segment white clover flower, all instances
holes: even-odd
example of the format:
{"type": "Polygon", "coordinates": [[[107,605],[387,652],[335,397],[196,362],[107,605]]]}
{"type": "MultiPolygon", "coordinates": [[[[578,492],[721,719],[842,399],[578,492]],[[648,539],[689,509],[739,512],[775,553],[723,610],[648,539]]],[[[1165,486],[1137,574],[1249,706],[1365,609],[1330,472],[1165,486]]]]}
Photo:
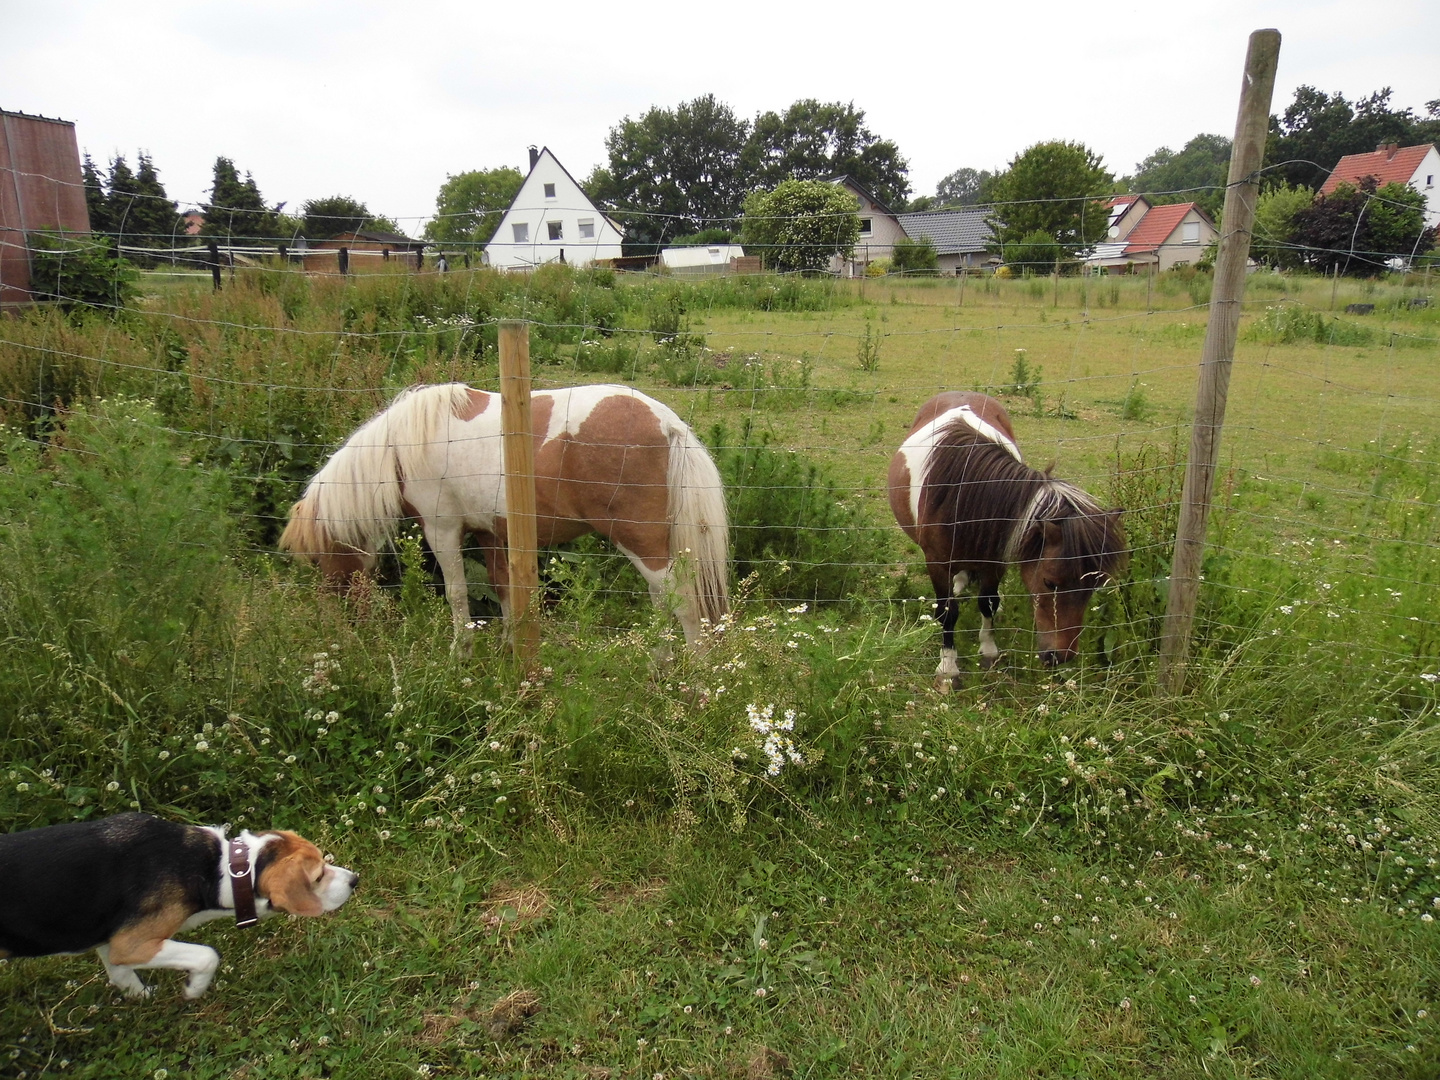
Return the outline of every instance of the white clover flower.
{"type": "Polygon", "coordinates": [[[204,740],[200,740],[195,743],[194,749],[197,751],[204,752],[208,750],[209,746],[208,742],[204,740]]]}

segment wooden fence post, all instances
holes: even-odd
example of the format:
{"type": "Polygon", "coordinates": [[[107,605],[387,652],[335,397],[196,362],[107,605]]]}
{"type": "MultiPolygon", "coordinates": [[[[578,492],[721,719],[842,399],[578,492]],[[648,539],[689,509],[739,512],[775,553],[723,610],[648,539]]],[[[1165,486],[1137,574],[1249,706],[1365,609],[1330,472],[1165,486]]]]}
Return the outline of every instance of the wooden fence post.
{"type": "Polygon", "coordinates": [[[538,595],[538,560],[528,323],[520,321],[502,321],[499,325],[499,354],[506,505],[507,560],[509,580],[509,629],[513,651],[522,671],[530,669],[537,655],[540,635],[536,602],[538,595]]]}
{"type": "Polygon", "coordinates": [[[1198,593],[1199,578],[1247,268],[1248,257],[1280,43],[1278,30],[1257,30],[1250,35],[1223,213],[1206,336],[1203,344],[1190,451],[1187,464],[1160,650],[1159,684],[1166,693],[1181,692],[1198,593]]]}
{"type": "Polygon", "coordinates": [[[217,242],[212,240],[208,245],[209,263],[211,270],[214,291],[219,291],[222,286],[221,272],[219,251],[217,242]]]}

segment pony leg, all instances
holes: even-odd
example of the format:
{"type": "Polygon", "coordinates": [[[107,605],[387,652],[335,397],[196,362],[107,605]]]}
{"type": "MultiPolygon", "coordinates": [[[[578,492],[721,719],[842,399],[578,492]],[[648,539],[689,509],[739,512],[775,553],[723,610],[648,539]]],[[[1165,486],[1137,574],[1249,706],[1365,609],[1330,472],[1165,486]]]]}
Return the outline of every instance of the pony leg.
{"type": "Polygon", "coordinates": [[[677,587],[674,561],[667,562],[663,569],[656,569],[627,547],[612,539],[616,546],[632,563],[644,579],[653,605],[661,611],[669,611],[679,619],[688,646],[695,646],[700,637],[701,628],[698,616],[677,587]]]}
{"type": "Polygon", "coordinates": [[[989,669],[997,663],[1000,653],[994,638],[993,627],[993,618],[1000,606],[1000,601],[997,586],[991,585],[981,591],[976,604],[981,612],[981,627],[979,634],[982,669],[989,669]]]}
{"type": "Polygon", "coordinates": [[[452,648],[462,653],[469,653],[471,641],[465,633],[469,615],[468,586],[464,571],[462,548],[463,533],[460,528],[442,528],[426,524],[425,536],[440,567],[444,579],[446,596],[451,609],[454,638],[452,648]]]}
{"type": "Polygon", "coordinates": [[[958,571],[948,584],[947,595],[940,595],[937,589],[936,616],[941,628],[942,638],[941,659],[935,673],[936,688],[943,694],[960,688],[961,680],[954,640],[954,629],[959,617],[959,596],[969,584],[969,574],[964,571],[958,571]]]}

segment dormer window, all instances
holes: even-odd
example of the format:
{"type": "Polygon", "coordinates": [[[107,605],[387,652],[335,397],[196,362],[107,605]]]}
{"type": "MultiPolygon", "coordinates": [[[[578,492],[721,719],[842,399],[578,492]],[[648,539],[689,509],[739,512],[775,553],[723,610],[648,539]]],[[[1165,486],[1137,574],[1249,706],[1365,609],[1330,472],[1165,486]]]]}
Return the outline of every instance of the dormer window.
{"type": "Polygon", "coordinates": [[[553,183],[545,183],[543,186],[544,197],[548,199],[552,199],[556,198],[556,185],[553,183]]]}

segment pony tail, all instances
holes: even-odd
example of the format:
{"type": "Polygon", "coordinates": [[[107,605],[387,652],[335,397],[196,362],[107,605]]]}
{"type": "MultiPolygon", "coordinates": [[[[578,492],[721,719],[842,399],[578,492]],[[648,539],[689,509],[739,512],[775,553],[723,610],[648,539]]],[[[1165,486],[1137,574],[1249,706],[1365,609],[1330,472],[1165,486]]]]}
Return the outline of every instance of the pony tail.
{"type": "Polygon", "coordinates": [[[719,471],[706,448],[687,425],[677,419],[669,431],[668,500],[670,523],[670,555],[672,564],[682,567],[675,585],[694,611],[714,628],[729,611],[729,548],[728,521],[723,485],[719,471]]]}

